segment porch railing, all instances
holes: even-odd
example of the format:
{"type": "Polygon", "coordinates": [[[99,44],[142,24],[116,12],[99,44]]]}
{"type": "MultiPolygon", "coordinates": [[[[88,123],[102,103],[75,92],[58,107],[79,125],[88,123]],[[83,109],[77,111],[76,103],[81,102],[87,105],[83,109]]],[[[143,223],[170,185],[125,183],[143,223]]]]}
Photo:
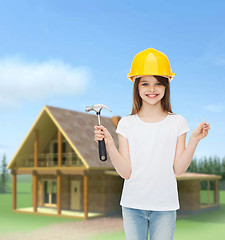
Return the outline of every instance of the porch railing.
{"type": "MultiPolygon", "coordinates": [[[[58,154],[49,153],[45,154],[41,153],[43,154],[38,154],[38,167],[57,167],[58,165],[58,154]]],[[[82,166],[83,164],[79,157],[74,153],[62,153],[62,166],[68,166],[66,167],[75,166],[82,166]]],[[[24,154],[18,162],[18,167],[34,167],[34,154],[24,154]]]]}

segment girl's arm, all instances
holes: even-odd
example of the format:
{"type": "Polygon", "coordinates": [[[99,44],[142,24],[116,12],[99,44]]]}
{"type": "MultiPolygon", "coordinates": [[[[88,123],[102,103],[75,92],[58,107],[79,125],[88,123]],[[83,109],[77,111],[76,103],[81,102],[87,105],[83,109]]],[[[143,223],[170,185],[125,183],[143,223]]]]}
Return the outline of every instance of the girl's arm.
{"type": "Polygon", "coordinates": [[[120,176],[125,179],[129,179],[131,172],[131,163],[129,155],[129,149],[128,140],[124,137],[122,135],[118,134],[119,146],[119,153],[114,143],[114,141],[108,143],[107,146],[107,152],[108,152],[113,165],[120,176]]]}
{"type": "Polygon", "coordinates": [[[178,137],[176,149],[175,158],[173,167],[175,175],[180,175],[184,173],[187,169],[189,166],[191,162],[196,148],[200,140],[206,137],[210,128],[209,125],[211,124],[201,123],[192,133],[189,139],[189,141],[187,146],[185,149],[185,145],[186,133],[185,133],[178,137]],[[203,134],[203,125],[204,127],[204,137],[203,134]]]}
{"type": "Polygon", "coordinates": [[[112,163],[114,167],[120,176],[125,179],[129,179],[131,172],[131,164],[129,150],[128,140],[124,137],[122,135],[118,134],[119,146],[119,153],[116,147],[113,139],[107,128],[101,125],[102,126],[94,126],[95,130],[95,141],[98,142],[98,140],[102,140],[104,137],[105,141],[106,149],[110,157],[112,163]]]}

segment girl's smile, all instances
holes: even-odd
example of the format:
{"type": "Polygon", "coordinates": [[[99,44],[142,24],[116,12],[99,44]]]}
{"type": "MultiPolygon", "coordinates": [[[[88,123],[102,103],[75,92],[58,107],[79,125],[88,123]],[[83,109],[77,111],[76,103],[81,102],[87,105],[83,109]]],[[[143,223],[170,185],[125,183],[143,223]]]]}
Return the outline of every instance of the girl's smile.
{"type": "Polygon", "coordinates": [[[148,96],[150,98],[155,98],[159,95],[157,93],[156,95],[148,94],[150,95],[146,94],[146,96],[148,96]]]}

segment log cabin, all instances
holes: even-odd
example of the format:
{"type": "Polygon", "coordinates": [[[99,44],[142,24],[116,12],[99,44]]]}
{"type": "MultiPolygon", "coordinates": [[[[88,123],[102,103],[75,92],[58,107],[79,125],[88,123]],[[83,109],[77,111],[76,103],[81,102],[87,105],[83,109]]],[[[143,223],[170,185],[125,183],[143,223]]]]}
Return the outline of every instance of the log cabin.
{"type": "MultiPolygon", "coordinates": [[[[94,125],[98,124],[97,118],[96,114],[86,113],[45,105],[41,111],[13,157],[7,167],[11,170],[12,178],[12,210],[19,213],[41,214],[84,219],[115,214],[121,214],[120,199],[124,180],[116,171],[107,154],[108,161],[103,162],[99,160],[98,145],[94,140],[94,125]],[[32,182],[31,194],[32,198],[32,206],[24,208],[17,208],[17,176],[21,174],[27,174],[31,176],[32,182]]],[[[176,176],[179,194],[180,208],[177,212],[179,218],[179,215],[188,215],[219,208],[219,182],[220,176],[214,175],[194,173],[185,173],[179,176],[176,176]],[[201,191],[204,184],[207,196],[206,201],[201,199],[201,191]]],[[[107,128],[112,136],[118,150],[118,138],[115,131],[118,123],[121,118],[120,116],[107,117],[101,116],[101,124],[107,128]]]]}

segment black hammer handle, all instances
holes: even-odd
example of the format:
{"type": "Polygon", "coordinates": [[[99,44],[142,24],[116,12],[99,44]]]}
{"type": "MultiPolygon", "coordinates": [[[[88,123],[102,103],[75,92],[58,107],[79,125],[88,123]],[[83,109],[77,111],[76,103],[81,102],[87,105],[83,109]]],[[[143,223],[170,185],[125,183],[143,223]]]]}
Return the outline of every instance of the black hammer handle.
{"type": "Polygon", "coordinates": [[[106,161],[107,159],[107,154],[105,144],[104,137],[103,140],[99,141],[101,140],[98,141],[99,151],[99,157],[101,161],[106,161]]]}

